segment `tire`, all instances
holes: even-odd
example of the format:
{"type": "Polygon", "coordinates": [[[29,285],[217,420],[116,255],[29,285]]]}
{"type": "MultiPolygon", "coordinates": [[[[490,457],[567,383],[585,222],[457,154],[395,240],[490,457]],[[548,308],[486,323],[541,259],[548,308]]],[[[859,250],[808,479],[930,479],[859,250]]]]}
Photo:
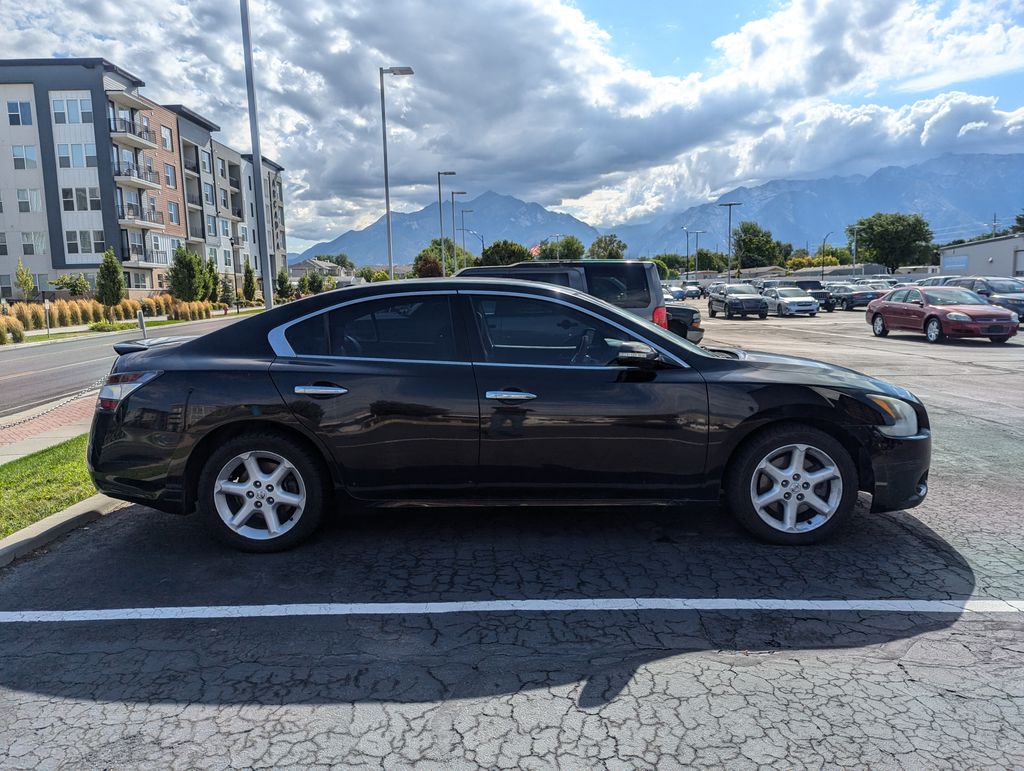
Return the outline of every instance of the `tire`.
{"type": "Polygon", "coordinates": [[[768,311],[762,311],[758,313],[758,318],[761,319],[766,319],[768,315],[768,311]]]}
{"type": "Polygon", "coordinates": [[[726,319],[732,319],[734,315],[732,311],[727,304],[725,307],[724,314],[726,319]]]}
{"type": "Polygon", "coordinates": [[[742,526],[760,540],[779,545],[806,545],[827,539],[852,516],[857,499],[859,483],[856,467],[848,452],[838,440],[821,430],[797,423],[774,426],[756,434],[739,448],[731,460],[723,485],[728,507],[742,526]],[[779,500],[764,504],[759,510],[754,501],[755,496],[775,493],[780,496],[779,500]],[[832,470],[833,477],[817,483],[802,478],[808,474],[823,473],[832,470]],[[804,502],[794,502],[797,496],[812,494],[819,505],[817,509],[804,502]],[[785,519],[791,505],[794,519],[791,529],[786,529],[785,519]],[[776,477],[762,470],[768,462],[776,468],[776,477]],[[802,448],[805,460],[793,467],[802,448]],[[794,468],[793,474],[781,475],[786,466],[794,468]],[[791,498],[782,501],[781,496],[789,494],[791,498]]]}
{"type": "Polygon", "coordinates": [[[854,310],[852,301],[848,300],[843,300],[842,307],[844,311],[850,311],[854,310]]]}
{"type": "Polygon", "coordinates": [[[1002,335],[998,336],[992,336],[989,338],[991,342],[998,344],[1004,344],[1010,339],[1010,335],[1002,335]]]}
{"type": "Polygon", "coordinates": [[[321,524],[330,495],[328,475],[320,460],[313,452],[291,439],[271,432],[254,432],[241,435],[219,446],[207,460],[200,475],[198,487],[198,509],[204,524],[216,538],[225,544],[241,551],[263,553],[280,551],[292,548],[313,534],[321,524]],[[247,519],[235,527],[226,520],[243,512],[247,498],[261,509],[253,508],[247,519]],[[290,506],[274,500],[274,492],[295,496],[300,505],[290,506]],[[271,536],[269,514],[276,514],[281,534],[271,536]],[[276,489],[271,476],[283,464],[288,466],[276,489]],[[261,479],[254,479],[248,463],[255,460],[261,479]],[[237,485],[236,492],[217,492],[222,484],[237,485]]]}
{"type": "Polygon", "coordinates": [[[717,316],[717,312],[714,308],[712,304],[709,303],[708,310],[709,315],[711,318],[715,318],[717,316]]]}
{"type": "Polygon", "coordinates": [[[784,317],[784,313],[781,304],[780,304],[776,306],[776,315],[780,318],[784,317]]]}
{"type": "Polygon", "coordinates": [[[872,319],[872,330],[874,335],[878,337],[885,337],[889,334],[889,330],[886,325],[884,319],[880,313],[875,313],[872,319]]]}
{"type": "Polygon", "coordinates": [[[817,314],[817,312],[809,312],[808,316],[809,315],[811,317],[815,317],[817,314]]]}
{"type": "Polygon", "coordinates": [[[945,335],[942,330],[941,323],[937,317],[932,317],[925,321],[924,331],[928,342],[935,344],[943,342],[945,335]]]}
{"type": "Polygon", "coordinates": [[[831,313],[834,311],[834,307],[828,307],[825,309],[827,313],[831,313]]]}

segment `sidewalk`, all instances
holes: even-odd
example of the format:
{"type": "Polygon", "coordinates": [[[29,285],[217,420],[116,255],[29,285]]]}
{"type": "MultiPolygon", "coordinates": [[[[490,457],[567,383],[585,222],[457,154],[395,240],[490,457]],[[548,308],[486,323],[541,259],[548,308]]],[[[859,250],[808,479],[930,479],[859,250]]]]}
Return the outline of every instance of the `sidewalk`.
{"type": "Polygon", "coordinates": [[[95,407],[96,397],[94,392],[61,404],[61,400],[48,405],[42,405],[20,413],[0,418],[0,465],[39,451],[88,432],[95,407]]]}

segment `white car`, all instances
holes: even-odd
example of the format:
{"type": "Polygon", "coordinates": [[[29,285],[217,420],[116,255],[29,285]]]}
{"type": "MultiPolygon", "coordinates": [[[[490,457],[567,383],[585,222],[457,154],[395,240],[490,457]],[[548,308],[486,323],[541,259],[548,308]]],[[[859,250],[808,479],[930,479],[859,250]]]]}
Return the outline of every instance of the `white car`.
{"type": "Polygon", "coordinates": [[[806,314],[813,317],[819,312],[819,303],[804,290],[796,287],[782,287],[780,288],[772,288],[765,290],[764,296],[767,301],[769,313],[774,313],[779,316],[786,316],[798,314],[806,314]]]}

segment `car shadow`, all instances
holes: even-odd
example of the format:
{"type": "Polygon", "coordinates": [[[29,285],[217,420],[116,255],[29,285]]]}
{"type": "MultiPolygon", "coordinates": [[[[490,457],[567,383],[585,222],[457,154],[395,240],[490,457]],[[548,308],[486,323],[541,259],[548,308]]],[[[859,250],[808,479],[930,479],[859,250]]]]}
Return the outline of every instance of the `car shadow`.
{"type": "MultiPolygon", "coordinates": [[[[244,555],[213,544],[194,518],[176,518],[135,506],[63,541],[49,552],[0,572],[0,610],[275,604],[655,597],[813,599],[965,599],[974,592],[974,574],[962,556],[924,523],[905,512],[860,516],[834,541],[810,548],[774,547],[752,541],[729,520],[709,511],[669,509],[435,509],[358,511],[331,523],[313,542],[287,553],[244,555]]],[[[105,622],[0,624],[0,687],[70,699],[150,703],[256,704],[442,701],[510,694],[524,690],[571,686],[581,708],[597,708],[616,698],[645,664],[705,650],[754,657],[783,650],[806,656],[822,650],[884,645],[950,626],[957,615],[844,611],[549,611],[105,622]]]]}
{"type": "Polygon", "coordinates": [[[986,338],[946,338],[938,343],[930,343],[923,333],[906,332],[902,331],[890,331],[889,338],[904,341],[916,342],[924,346],[933,347],[938,351],[944,347],[963,348],[967,349],[974,348],[999,348],[1011,345],[1019,341],[1020,335],[1010,338],[1006,343],[996,344],[986,338]]]}

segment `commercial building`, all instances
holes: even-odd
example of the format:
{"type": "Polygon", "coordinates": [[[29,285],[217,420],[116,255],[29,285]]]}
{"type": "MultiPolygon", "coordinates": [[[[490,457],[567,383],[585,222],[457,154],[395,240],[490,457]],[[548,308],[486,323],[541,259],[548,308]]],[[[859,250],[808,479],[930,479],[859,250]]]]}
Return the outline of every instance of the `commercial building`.
{"type": "Polygon", "coordinates": [[[980,275],[1014,277],[1024,277],[1024,232],[1010,235],[979,240],[951,246],[940,247],[940,274],[945,275],[980,275]]]}
{"type": "MultiPolygon", "coordinates": [[[[220,126],[181,105],[160,106],[140,93],[145,84],[140,78],[101,58],[0,60],[0,143],[0,298],[21,296],[14,282],[19,259],[34,276],[35,291],[53,291],[51,282],[61,275],[80,272],[93,285],[104,251],[110,247],[123,264],[130,295],[138,298],[166,288],[166,272],[175,250],[183,245],[206,258],[213,258],[224,275],[240,276],[247,261],[259,268],[253,239],[255,215],[253,181],[243,184],[246,162],[240,153],[213,139],[220,126]]],[[[273,263],[286,264],[282,167],[264,158],[267,217],[266,238],[273,263]]]]}

